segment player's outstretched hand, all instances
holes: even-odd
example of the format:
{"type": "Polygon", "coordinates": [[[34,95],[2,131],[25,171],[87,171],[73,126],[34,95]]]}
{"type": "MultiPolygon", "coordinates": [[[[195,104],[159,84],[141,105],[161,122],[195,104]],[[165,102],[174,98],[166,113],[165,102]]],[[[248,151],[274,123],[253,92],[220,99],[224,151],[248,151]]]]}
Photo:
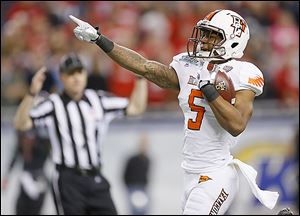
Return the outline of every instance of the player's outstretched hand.
{"type": "Polygon", "coordinates": [[[92,26],[88,23],[81,20],[71,15],[68,16],[78,25],[73,31],[76,37],[80,40],[81,40],[93,43],[95,43],[99,36],[100,38],[100,34],[98,34],[97,29],[92,26]]]}

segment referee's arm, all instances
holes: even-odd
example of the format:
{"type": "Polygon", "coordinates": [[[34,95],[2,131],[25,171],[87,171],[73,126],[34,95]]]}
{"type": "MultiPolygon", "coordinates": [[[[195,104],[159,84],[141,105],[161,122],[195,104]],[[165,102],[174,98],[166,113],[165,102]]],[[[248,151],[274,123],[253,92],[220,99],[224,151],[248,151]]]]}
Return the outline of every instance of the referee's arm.
{"type": "Polygon", "coordinates": [[[138,77],[135,82],[135,85],[130,97],[128,106],[127,106],[126,110],[126,114],[129,116],[134,116],[142,114],[146,109],[147,104],[148,100],[148,88],[146,79],[142,78],[143,77],[138,77]]]}
{"type": "Polygon", "coordinates": [[[29,113],[34,103],[34,98],[40,91],[42,87],[46,77],[45,75],[46,69],[45,67],[42,67],[34,76],[32,79],[31,85],[29,89],[29,93],[24,97],[17,110],[16,115],[14,119],[14,125],[17,130],[23,131],[31,129],[33,127],[33,123],[29,115],[29,113]]]}

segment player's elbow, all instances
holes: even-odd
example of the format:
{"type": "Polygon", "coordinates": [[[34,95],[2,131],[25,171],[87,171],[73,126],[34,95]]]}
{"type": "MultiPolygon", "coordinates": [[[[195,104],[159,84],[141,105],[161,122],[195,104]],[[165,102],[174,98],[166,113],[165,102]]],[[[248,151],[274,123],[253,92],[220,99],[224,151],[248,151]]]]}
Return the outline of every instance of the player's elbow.
{"type": "Polygon", "coordinates": [[[228,132],[233,136],[236,137],[242,133],[244,131],[242,130],[232,130],[228,132]]]}
{"type": "Polygon", "coordinates": [[[233,136],[236,137],[242,133],[245,129],[245,125],[243,124],[233,124],[232,126],[231,124],[231,128],[230,126],[227,131],[233,136]]]}

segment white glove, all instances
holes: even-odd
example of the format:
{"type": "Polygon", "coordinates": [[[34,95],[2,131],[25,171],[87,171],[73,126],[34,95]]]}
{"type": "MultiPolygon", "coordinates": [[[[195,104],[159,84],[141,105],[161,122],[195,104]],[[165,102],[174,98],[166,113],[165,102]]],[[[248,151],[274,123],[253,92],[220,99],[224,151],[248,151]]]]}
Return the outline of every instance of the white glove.
{"type": "Polygon", "coordinates": [[[101,36],[98,34],[96,29],[88,23],[81,20],[71,15],[68,16],[78,25],[73,31],[76,37],[80,40],[81,40],[93,43],[94,42],[101,36]]]}
{"type": "Polygon", "coordinates": [[[218,70],[218,66],[216,65],[210,70],[207,69],[209,62],[205,62],[198,75],[199,79],[199,81],[198,85],[199,89],[200,89],[204,86],[208,84],[213,84],[215,79],[217,68],[218,70]]]}

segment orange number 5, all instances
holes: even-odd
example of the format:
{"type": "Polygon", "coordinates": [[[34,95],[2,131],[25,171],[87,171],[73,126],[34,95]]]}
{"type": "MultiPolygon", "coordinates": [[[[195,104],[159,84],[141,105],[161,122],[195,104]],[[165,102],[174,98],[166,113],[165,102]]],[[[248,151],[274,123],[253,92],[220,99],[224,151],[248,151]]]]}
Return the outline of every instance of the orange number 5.
{"type": "Polygon", "coordinates": [[[188,129],[195,130],[200,130],[201,125],[203,117],[205,112],[205,108],[201,106],[195,105],[194,102],[195,97],[198,98],[203,98],[203,94],[200,90],[194,89],[192,89],[190,94],[189,97],[189,101],[188,99],[189,106],[191,109],[191,111],[197,112],[196,120],[190,119],[188,121],[188,129]]]}

